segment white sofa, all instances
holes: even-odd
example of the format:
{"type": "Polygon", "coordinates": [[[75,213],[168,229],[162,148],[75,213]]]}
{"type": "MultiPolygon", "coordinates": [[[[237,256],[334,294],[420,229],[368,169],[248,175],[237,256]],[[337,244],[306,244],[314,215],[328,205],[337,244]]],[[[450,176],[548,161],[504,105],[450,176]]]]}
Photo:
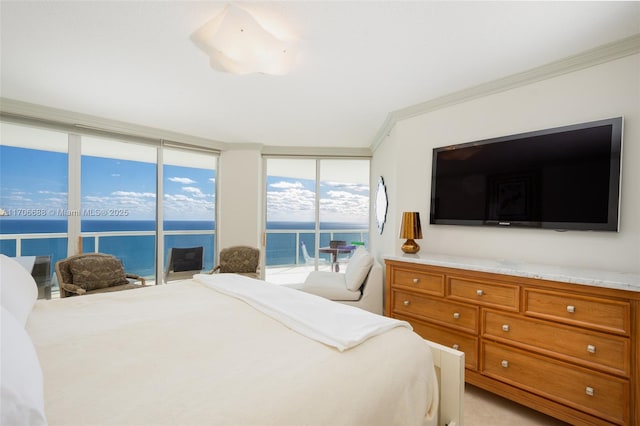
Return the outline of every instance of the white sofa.
{"type": "Polygon", "coordinates": [[[338,302],[358,307],[371,312],[382,315],[383,311],[383,277],[382,266],[363,247],[359,247],[352,255],[344,274],[340,273],[324,271],[314,271],[310,273],[304,283],[290,285],[290,287],[320,296],[338,302]]]}

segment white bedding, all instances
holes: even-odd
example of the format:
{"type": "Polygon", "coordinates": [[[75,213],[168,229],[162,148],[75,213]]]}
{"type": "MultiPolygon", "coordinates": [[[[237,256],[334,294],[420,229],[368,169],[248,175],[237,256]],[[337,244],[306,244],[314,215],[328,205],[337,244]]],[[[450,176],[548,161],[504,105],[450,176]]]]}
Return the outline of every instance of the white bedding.
{"type": "Polygon", "coordinates": [[[217,291],[244,301],[260,311],[290,328],[308,337],[334,347],[342,351],[358,345],[367,339],[396,327],[412,328],[408,322],[382,316],[360,309],[356,309],[310,294],[298,291],[293,292],[288,287],[267,285],[263,282],[240,275],[199,274],[194,276],[195,280],[217,291]]]}
{"type": "MultiPolygon", "coordinates": [[[[396,326],[378,335],[368,336],[344,351],[304,336],[235,297],[230,297],[194,280],[134,290],[37,302],[27,322],[27,329],[33,340],[44,374],[45,410],[49,425],[378,425],[419,425],[435,416],[438,395],[431,353],[421,338],[404,326],[396,326]]],[[[286,288],[293,295],[300,292],[286,288]]]]}

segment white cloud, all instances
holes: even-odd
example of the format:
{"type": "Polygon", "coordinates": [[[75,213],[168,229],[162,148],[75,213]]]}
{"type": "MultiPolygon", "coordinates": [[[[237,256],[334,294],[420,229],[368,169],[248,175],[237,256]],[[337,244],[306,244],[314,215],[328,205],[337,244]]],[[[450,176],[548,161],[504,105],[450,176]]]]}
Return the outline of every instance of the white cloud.
{"type": "Polygon", "coordinates": [[[43,190],[40,190],[36,192],[39,194],[48,195],[63,196],[67,197],[67,193],[65,192],[59,192],[43,190]]]}
{"type": "MultiPolygon", "coordinates": [[[[320,200],[320,217],[322,222],[350,222],[367,223],[369,215],[369,185],[322,181],[320,186],[331,189],[324,194],[320,200]]],[[[284,180],[270,185],[274,190],[267,191],[267,221],[315,221],[315,206],[316,193],[311,190],[304,189],[304,185],[298,181],[288,181],[284,180]]]]}
{"type": "Polygon", "coordinates": [[[112,195],[118,197],[137,197],[152,198],[156,199],[156,195],[155,193],[145,192],[138,192],[120,191],[119,191],[112,192],[112,195]]]}
{"type": "Polygon", "coordinates": [[[171,177],[167,179],[172,182],[175,182],[183,184],[193,184],[197,182],[189,178],[183,177],[171,177]]]}
{"type": "Polygon", "coordinates": [[[214,198],[210,193],[209,195],[200,193],[194,197],[183,194],[165,194],[163,199],[164,203],[164,208],[165,218],[169,220],[183,220],[187,218],[194,220],[211,220],[214,218],[215,206],[214,198]]]}
{"type": "Polygon", "coordinates": [[[269,191],[267,194],[267,203],[268,207],[267,218],[270,221],[314,221],[315,199],[315,192],[303,189],[296,185],[283,191],[269,191]]]}
{"type": "Polygon", "coordinates": [[[300,182],[290,182],[282,181],[280,182],[274,183],[270,185],[270,187],[275,188],[281,189],[298,188],[303,188],[303,184],[300,182]]]}
{"type": "Polygon", "coordinates": [[[183,187],[182,190],[188,193],[194,194],[193,195],[193,196],[198,197],[203,197],[205,196],[199,188],[195,187],[183,187]]]}
{"type": "Polygon", "coordinates": [[[340,182],[328,181],[323,181],[320,183],[324,186],[359,192],[369,192],[369,185],[365,184],[351,183],[340,182]]]}

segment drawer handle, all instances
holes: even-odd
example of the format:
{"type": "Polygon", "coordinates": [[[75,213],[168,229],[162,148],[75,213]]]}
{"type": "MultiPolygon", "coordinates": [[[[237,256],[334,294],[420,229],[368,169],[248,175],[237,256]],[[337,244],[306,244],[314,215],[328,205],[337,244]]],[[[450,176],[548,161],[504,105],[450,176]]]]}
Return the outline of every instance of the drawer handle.
{"type": "Polygon", "coordinates": [[[504,368],[508,368],[509,367],[509,363],[508,360],[502,360],[501,362],[501,366],[504,368]]]}
{"type": "Polygon", "coordinates": [[[594,392],[594,388],[587,386],[585,389],[585,393],[589,396],[594,396],[595,390],[594,392]]]}
{"type": "Polygon", "coordinates": [[[593,353],[591,354],[596,353],[596,346],[594,345],[589,344],[588,346],[587,344],[587,352],[591,353],[593,353]]]}
{"type": "Polygon", "coordinates": [[[452,347],[453,349],[458,350],[459,350],[459,345],[457,344],[453,344],[452,347]]]}
{"type": "Polygon", "coordinates": [[[566,308],[567,312],[570,313],[575,313],[575,306],[571,305],[568,305],[566,308]]]}
{"type": "Polygon", "coordinates": [[[477,297],[478,296],[482,296],[484,295],[484,291],[480,289],[476,290],[477,297]]]}
{"type": "Polygon", "coordinates": [[[503,324],[502,326],[502,330],[505,332],[509,332],[510,330],[510,326],[507,324],[503,324]]]}
{"type": "Polygon", "coordinates": [[[412,280],[414,284],[418,284],[420,280],[418,279],[420,278],[413,278],[413,280],[412,280]]]}
{"type": "Polygon", "coordinates": [[[453,318],[455,319],[459,319],[461,315],[459,314],[461,313],[456,312],[453,314],[453,318]]]}
{"type": "Polygon", "coordinates": [[[408,300],[404,300],[403,303],[404,306],[408,306],[410,305],[410,301],[408,300]]]}

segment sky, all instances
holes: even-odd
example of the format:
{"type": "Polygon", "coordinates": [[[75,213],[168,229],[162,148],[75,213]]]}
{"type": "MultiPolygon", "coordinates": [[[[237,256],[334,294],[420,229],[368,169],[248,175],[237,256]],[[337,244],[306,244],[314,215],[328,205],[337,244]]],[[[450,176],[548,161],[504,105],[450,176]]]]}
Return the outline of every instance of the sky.
{"type": "MultiPolygon", "coordinates": [[[[308,179],[273,176],[267,176],[267,221],[282,221],[315,222],[315,181],[308,179]]],[[[320,181],[320,222],[368,223],[369,186],[364,184],[354,184],[329,181],[320,181]]]]}
{"type": "MultiPolygon", "coordinates": [[[[0,208],[12,217],[28,219],[64,219],[73,212],[68,211],[67,155],[63,153],[0,145],[0,208]]],[[[156,195],[155,164],[145,162],[88,156],[83,156],[81,171],[81,215],[92,219],[127,220],[153,220],[155,216],[156,195]]],[[[215,215],[215,170],[180,166],[164,165],[164,208],[165,220],[212,220],[215,215]]],[[[315,181],[311,179],[289,177],[267,176],[267,221],[314,221],[315,181]]],[[[325,222],[368,223],[369,187],[365,184],[353,184],[341,182],[322,181],[320,185],[320,221],[325,222]]]]}

